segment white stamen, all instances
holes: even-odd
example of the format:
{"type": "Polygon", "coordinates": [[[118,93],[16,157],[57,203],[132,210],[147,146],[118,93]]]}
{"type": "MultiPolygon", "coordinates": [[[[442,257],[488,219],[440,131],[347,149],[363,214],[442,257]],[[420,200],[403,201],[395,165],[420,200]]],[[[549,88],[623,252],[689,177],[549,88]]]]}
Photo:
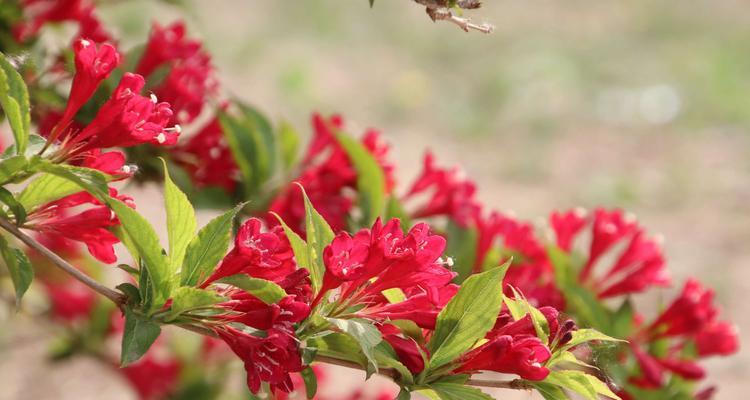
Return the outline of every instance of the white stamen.
{"type": "Polygon", "coordinates": [[[165,143],[166,139],[166,137],[162,131],[159,135],[156,136],[156,139],[159,144],[161,144],[165,143]]]}
{"type": "Polygon", "coordinates": [[[216,159],[220,157],[221,153],[221,151],[219,148],[215,147],[214,147],[209,150],[209,154],[212,159],[216,159]]]}
{"type": "Polygon", "coordinates": [[[159,101],[158,100],[155,94],[151,93],[150,96],[151,101],[155,104],[159,101]]]}
{"type": "Polygon", "coordinates": [[[87,47],[92,43],[89,41],[84,39],[83,38],[80,42],[83,47],[87,47]]]}

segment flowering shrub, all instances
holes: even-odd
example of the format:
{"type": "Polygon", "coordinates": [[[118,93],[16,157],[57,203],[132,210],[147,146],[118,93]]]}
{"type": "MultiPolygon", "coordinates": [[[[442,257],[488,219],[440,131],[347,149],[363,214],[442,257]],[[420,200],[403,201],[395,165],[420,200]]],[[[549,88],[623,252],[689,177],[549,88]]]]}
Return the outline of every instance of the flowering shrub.
{"type": "MultiPolygon", "coordinates": [[[[273,123],[257,109],[224,95],[209,56],[200,41],[189,37],[183,23],[155,24],[144,46],[127,53],[117,48],[88,1],[25,1],[5,4],[0,65],[0,104],[14,138],[0,158],[0,250],[19,303],[36,275],[49,299],[51,320],[69,328],[54,354],[58,359],[77,352],[96,353],[107,365],[118,366],[142,398],[219,398],[230,351],[243,362],[250,393],[283,399],[296,390],[314,398],[324,362],[389,376],[401,392],[379,396],[405,398],[416,392],[442,400],[490,398],[476,387],[537,390],[545,399],[565,399],[574,394],[591,399],[709,399],[715,388],[700,385],[705,375],[700,359],[737,352],[738,340],[732,324],[721,319],[711,291],[692,279],[658,315],[646,316],[633,309],[632,296],[672,284],[659,242],[623,210],[555,211],[549,216],[550,239],[529,223],[487,208],[477,200],[477,186],[457,168],[441,167],[432,153],[426,153],[422,172],[404,190],[386,144],[377,130],[367,130],[359,140],[347,134],[343,117],[312,115],[313,137],[304,153],[298,156],[298,137],[290,125],[273,123]],[[168,240],[164,245],[131,197],[112,186],[121,181],[163,184],[168,240]],[[78,28],[69,50],[35,61],[24,51],[43,46],[36,41],[46,24],[73,23],[78,28]],[[130,278],[112,289],[93,279],[119,260],[113,247],[122,242],[133,262],[118,265],[130,278]],[[189,355],[171,348],[167,324],[202,336],[189,355]],[[198,229],[194,207],[224,210],[206,225],[198,229]],[[119,363],[104,345],[113,338],[121,342],[119,363]],[[513,380],[499,380],[492,372],[514,375],[513,380]]],[[[450,20],[465,29],[489,30],[454,15],[451,7],[477,8],[478,1],[420,1],[434,20],[450,20]]]]}

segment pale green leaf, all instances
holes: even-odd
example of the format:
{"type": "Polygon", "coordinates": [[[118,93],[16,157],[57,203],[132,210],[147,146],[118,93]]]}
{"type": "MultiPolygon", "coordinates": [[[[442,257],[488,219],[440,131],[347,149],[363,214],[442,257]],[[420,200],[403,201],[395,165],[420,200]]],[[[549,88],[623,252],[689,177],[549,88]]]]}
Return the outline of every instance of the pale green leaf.
{"type": "Polygon", "coordinates": [[[239,210],[243,206],[242,204],[229,211],[215,218],[202,228],[187,246],[181,273],[181,284],[184,286],[194,286],[204,281],[210,274],[225,254],[231,241],[231,233],[233,220],[239,210]]]}
{"type": "Polygon", "coordinates": [[[20,155],[24,153],[28,144],[31,123],[29,97],[28,90],[22,77],[9,61],[4,54],[0,53],[0,103],[11,126],[16,144],[16,153],[20,155]]]}
{"type": "Polygon", "coordinates": [[[170,249],[169,254],[170,269],[173,273],[180,268],[184,259],[186,250],[188,245],[195,234],[197,223],[194,210],[192,205],[185,194],[175,185],[170,176],[165,163],[164,164],[165,183],[164,192],[164,198],[167,217],[167,230],[170,249]]]}
{"type": "Polygon", "coordinates": [[[237,274],[217,280],[217,282],[231,285],[241,289],[253,295],[267,304],[272,304],[277,303],[286,296],[285,290],[275,283],[264,279],[254,278],[247,275],[237,274]]]}

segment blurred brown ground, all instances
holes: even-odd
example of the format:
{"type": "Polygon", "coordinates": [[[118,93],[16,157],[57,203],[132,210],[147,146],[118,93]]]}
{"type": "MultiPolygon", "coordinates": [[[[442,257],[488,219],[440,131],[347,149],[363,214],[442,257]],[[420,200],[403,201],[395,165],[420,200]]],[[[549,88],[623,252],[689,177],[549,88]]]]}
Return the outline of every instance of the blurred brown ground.
{"type": "MultiPolygon", "coordinates": [[[[750,3],[737,0],[637,0],[626,2],[492,0],[471,16],[497,25],[494,35],[466,34],[447,24],[431,24],[421,9],[404,1],[378,0],[371,11],[365,0],[189,2],[187,18],[193,33],[203,38],[214,55],[223,85],[276,118],[289,120],[307,135],[310,111],[344,113],[353,134],[368,126],[380,127],[394,146],[393,151],[405,185],[421,166],[421,150],[429,146],[443,164],[460,163],[480,185],[480,196],[487,204],[536,221],[553,209],[577,206],[621,206],[635,213],[651,233],[663,233],[672,276],[677,284],[694,275],[715,288],[726,318],[736,321],[742,334],[750,329],[750,310],[745,296],[750,290],[750,101],[750,3]]],[[[4,346],[0,360],[0,399],[127,399],[116,376],[83,359],[55,369],[44,361],[44,332],[31,323],[3,316],[0,337],[4,346]]],[[[103,15],[131,38],[144,38],[151,20],[166,22],[183,12],[172,7],[137,0],[101,7],[103,15]]],[[[743,350],[733,358],[710,360],[707,383],[719,385],[718,400],[745,399],[750,359],[746,337],[741,337],[743,350]]],[[[151,188],[136,196],[142,203],[159,195],[151,188]]],[[[496,398],[531,398],[530,394],[501,392],[496,398]]],[[[648,299],[668,299],[676,290],[665,290],[648,299]]],[[[359,382],[336,372],[336,383],[359,382]]]]}

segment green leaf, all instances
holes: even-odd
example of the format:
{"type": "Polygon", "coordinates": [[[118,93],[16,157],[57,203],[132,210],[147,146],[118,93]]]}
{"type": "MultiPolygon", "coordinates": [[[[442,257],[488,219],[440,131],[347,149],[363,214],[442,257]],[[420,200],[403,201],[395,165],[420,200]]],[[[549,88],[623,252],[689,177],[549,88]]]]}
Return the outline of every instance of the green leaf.
{"type": "Polygon", "coordinates": [[[181,284],[184,286],[194,286],[202,282],[208,277],[215,267],[225,254],[230,244],[233,219],[244,204],[242,204],[229,211],[215,218],[203,227],[187,246],[181,273],[181,284]]]}
{"type": "Polygon", "coordinates": [[[149,311],[159,308],[170,298],[172,287],[172,275],[158,237],[152,226],[144,217],[121,201],[110,198],[107,203],[119,218],[121,225],[139,254],[132,256],[138,256],[142,259],[151,281],[153,284],[152,303],[149,311]]]}
{"type": "Polygon", "coordinates": [[[362,225],[370,227],[377,217],[381,216],[384,210],[386,186],[384,173],[382,167],[368,150],[360,143],[351,137],[343,133],[337,133],[336,137],[343,148],[345,150],[357,173],[357,188],[359,207],[362,213],[362,225]]]}
{"type": "Polygon", "coordinates": [[[381,341],[375,348],[375,359],[378,366],[393,369],[400,375],[398,382],[410,385],[414,383],[414,378],[411,372],[399,359],[398,355],[390,344],[385,341],[381,341]]]}
{"type": "Polygon", "coordinates": [[[581,371],[569,370],[560,371],[552,370],[544,382],[553,384],[565,389],[571,390],[582,395],[586,398],[592,400],[598,400],[600,394],[618,400],[621,399],[616,395],[602,382],[595,377],[587,374],[581,371]]]}
{"type": "Polygon", "coordinates": [[[363,366],[367,364],[367,359],[360,350],[360,346],[356,340],[347,334],[335,332],[318,337],[308,339],[307,346],[316,348],[319,354],[357,363],[363,366]]]}
{"type": "Polygon", "coordinates": [[[291,124],[284,121],[282,121],[278,127],[277,134],[279,141],[280,154],[285,169],[289,169],[296,163],[299,143],[299,136],[291,124]]]}
{"type": "Polygon", "coordinates": [[[300,372],[301,376],[305,385],[306,399],[314,399],[317,391],[317,378],[313,370],[309,365],[300,372]]]}
{"type": "Polygon", "coordinates": [[[435,391],[441,400],[492,400],[493,398],[487,394],[476,388],[456,383],[447,383],[437,382],[430,385],[430,388],[435,391]]]}
{"type": "Polygon", "coordinates": [[[121,367],[127,366],[140,359],[148,350],[161,333],[161,329],[158,324],[138,314],[129,308],[125,308],[125,323],[122,341],[121,356],[121,367]]]}
{"type": "Polygon", "coordinates": [[[217,281],[217,282],[231,285],[241,289],[253,295],[267,304],[273,304],[277,303],[286,296],[285,290],[275,283],[264,279],[255,278],[242,274],[238,274],[226,277],[225,277],[217,281]]]}
{"type": "Polygon", "coordinates": [[[212,291],[204,290],[191,287],[180,287],[173,292],[172,297],[172,304],[166,320],[168,321],[174,319],[182,313],[209,306],[216,304],[224,300],[225,298],[212,291]]]}
{"type": "Polygon", "coordinates": [[[313,206],[302,186],[299,186],[303,193],[306,214],[305,219],[306,232],[308,256],[306,260],[309,264],[308,268],[314,292],[317,293],[321,286],[325,270],[325,266],[322,257],[323,251],[333,240],[335,236],[334,233],[326,221],[313,206]]]}
{"type": "Polygon", "coordinates": [[[366,358],[369,365],[377,372],[378,366],[375,354],[375,348],[382,340],[382,336],[379,330],[369,321],[362,319],[348,319],[326,318],[326,320],[343,332],[355,339],[366,358]]]}
{"type": "Polygon", "coordinates": [[[434,369],[449,363],[469,349],[492,328],[502,305],[502,280],[510,264],[504,265],[470,277],[462,284],[457,293],[448,303],[438,315],[435,331],[428,345],[431,355],[430,368],[434,369]]]}
{"type": "Polygon", "coordinates": [[[30,132],[30,126],[31,122],[28,90],[21,76],[18,72],[8,60],[4,54],[0,53],[0,105],[3,109],[11,127],[16,144],[16,154],[24,154],[26,149],[30,132]]]}
{"type": "MultiPolygon", "coordinates": [[[[54,164],[46,160],[38,159],[32,159],[32,167],[35,171],[42,172],[53,175],[73,183],[81,189],[73,192],[74,193],[84,190],[101,200],[106,201],[109,190],[107,184],[111,177],[97,170],[89,168],[71,166],[64,164],[54,164]]],[[[27,200],[21,200],[27,209],[34,206],[36,202],[30,202],[27,200]],[[28,206],[26,202],[30,203],[28,206]]],[[[40,197],[45,197],[45,194],[38,194],[31,197],[38,201],[40,197]]],[[[37,192],[45,188],[36,188],[37,192]]],[[[24,198],[23,192],[20,198],[24,198]]]]}
{"type": "Polygon", "coordinates": [[[25,208],[17,200],[12,193],[3,187],[0,187],[0,202],[5,203],[9,208],[15,218],[16,225],[21,225],[25,222],[27,214],[25,208]]]}
{"type": "Polygon", "coordinates": [[[454,265],[453,270],[458,273],[454,282],[459,284],[465,280],[472,272],[476,259],[478,236],[477,228],[463,228],[451,220],[447,225],[446,236],[447,247],[445,253],[454,259],[454,265]]]}
{"type": "Polygon", "coordinates": [[[562,347],[561,346],[561,351],[564,351],[581,344],[592,341],[624,342],[626,341],[608,336],[596,330],[592,329],[579,329],[572,332],[572,339],[562,347]]]}
{"type": "Polygon", "coordinates": [[[312,275],[309,259],[309,255],[308,244],[295,232],[288,226],[278,214],[271,212],[280,223],[289,241],[296,259],[296,263],[300,266],[308,270],[312,275]]]}
{"type": "Polygon", "coordinates": [[[529,382],[542,396],[546,400],[568,400],[569,398],[562,389],[558,386],[549,383],[543,382],[529,382]]]}
{"type": "Polygon", "coordinates": [[[82,189],[79,185],[69,180],[55,175],[47,174],[43,174],[29,183],[18,196],[19,202],[28,209],[33,209],[38,206],[51,202],[66,196],[80,192],[82,189]]]}
{"type": "Polygon", "coordinates": [[[629,337],[634,329],[634,311],[630,299],[626,299],[617,310],[612,317],[612,327],[608,332],[617,337],[629,337]]]}
{"type": "Polygon", "coordinates": [[[170,270],[174,272],[180,268],[184,259],[187,247],[194,235],[197,227],[197,223],[194,210],[192,205],[185,194],[176,186],[170,177],[166,164],[164,162],[164,173],[165,177],[164,198],[167,217],[167,229],[170,248],[169,256],[170,270]]]}
{"type": "Polygon", "coordinates": [[[4,237],[0,235],[0,252],[8,270],[15,289],[16,307],[18,307],[23,296],[28,289],[34,277],[34,272],[30,261],[24,252],[16,248],[11,247],[4,237]]]}
{"type": "Polygon", "coordinates": [[[0,184],[5,184],[12,181],[15,175],[20,172],[24,171],[28,166],[28,161],[26,157],[18,155],[20,156],[14,156],[0,161],[0,184]]]}
{"type": "Polygon", "coordinates": [[[509,298],[504,295],[504,300],[515,320],[521,319],[528,314],[530,314],[532,323],[538,338],[544,343],[548,343],[549,333],[549,326],[545,316],[537,309],[530,304],[522,294],[518,292],[512,285],[511,288],[514,294],[514,298],[509,298]]]}

